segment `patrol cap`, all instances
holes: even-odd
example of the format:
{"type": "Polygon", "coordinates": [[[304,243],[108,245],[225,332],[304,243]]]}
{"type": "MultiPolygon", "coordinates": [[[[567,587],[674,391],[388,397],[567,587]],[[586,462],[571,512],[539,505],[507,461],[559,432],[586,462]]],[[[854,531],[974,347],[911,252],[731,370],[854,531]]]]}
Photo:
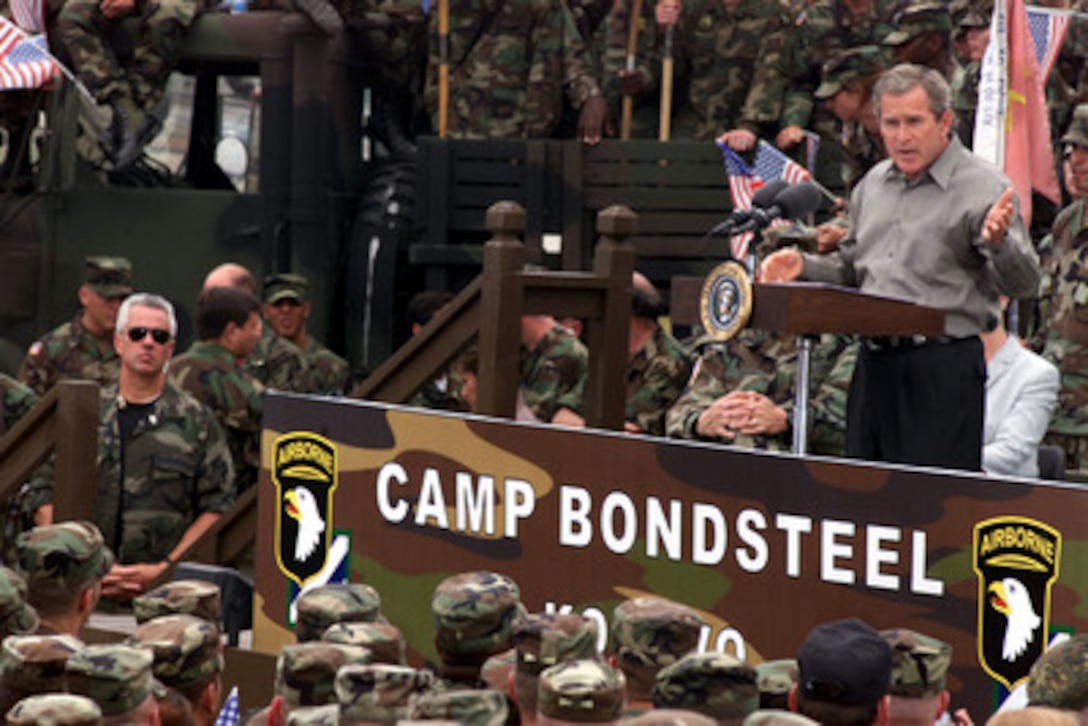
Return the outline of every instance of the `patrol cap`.
{"type": "Polygon", "coordinates": [[[183,691],[207,682],[224,668],[224,658],[222,653],[220,631],[214,623],[191,615],[175,614],[154,618],[139,625],[131,636],[130,644],[148,649],[154,656],[153,673],[164,685],[183,691]]]}
{"type": "Polygon", "coordinates": [[[842,90],[848,81],[874,75],[886,70],[889,66],[889,60],[884,49],[875,45],[865,45],[841,51],[824,63],[821,70],[821,83],[812,96],[819,100],[830,99],[842,90]]]}
{"type": "Polygon", "coordinates": [[[718,722],[716,720],[694,711],[681,709],[658,709],[654,708],[634,718],[625,719],[624,723],[630,726],[716,726],[718,722]]]}
{"type": "Polygon", "coordinates": [[[337,726],[339,722],[339,707],[335,704],[292,709],[286,716],[286,726],[337,726]]]}
{"type": "Polygon", "coordinates": [[[1061,140],[1066,144],[1084,147],[1088,147],[1088,103],[1077,105],[1074,111],[1073,117],[1067,130],[1061,140]]]}
{"type": "Polygon", "coordinates": [[[268,304],[275,304],[281,301],[290,299],[301,303],[307,299],[308,289],[308,281],[304,276],[290,273],[281,273],[264,278],[263,301],[268,304]]]}
{"type": "Polygon", "coordinates": [[[927,32],[935,32],[947,34],[951,32],[951,19],[947,5],[942,2],[927,1],[911,3],[902,8],[893,18],[893,24],[896,29],[883,38],[883,44],[892,47],[902,45],[915,38],[927,32]]]}
{"type": "Polygon", "coordinates": [[[40,623],[35,610],[26,603],[27,585],[23,578],[16,572],[0,564],[0,636],[25,634],[34,632],[40,623]]]}
{"type": "Polygon", "coordinates": [[[370,664],[370,653],[365,648],[324,642],[308,642],[285,646],[278,657],[275,687],[275,693],[282,696],[286,706],[319,706],[335,702],[334,682],[337,671],[346,664],[370,664]]]}
{"type": "Polygon", "coordinates": [[[742,719],[759,707],[759,694],[755,669],[728,653],[707,652],[689,654],[659,672],[652,694],[654,706],[658,708],[684,708],[696,711],[716,719],[742,719]]]}
{"type": "Polygon", "coordinates": [[[812,629],[801,645],[798,654],[799,679],[798,684],[799,692],[808,700],[841,705],[866,705],[875,703],[888,692],[891,676],[891,654],[888,645],[875,630],[859,619],[851,618],[822,624],[812,629]]]}
{"type": "Polygon", "coordinates": [[[537,700],[539,715],[559,720],[577,722],[601,722],[618,720],[622,717],[625,705],[626,680],[623,673],[596,658],[562,662],[543,671],[539,677],[537,700]]]}
{"type": "Polygon", "coordinates": [[[371,652],[372,663],[386,663],[404,665],[406,661],[406,645],[401,631],[390,623],[370,622],[342,622],[331,625],[323,634],[321,640],[327,642],[366,647],[371,652]]]}
{"type": "Polygon", "coordinates": [[[793,659],[779,659],[760,663],[755,666],[761,709],[788,709],[788,693],[798,678],[798,670],[797,661],[793,659]]]}
{"type": "Polygon", "coordinates": [[[432,600],[432,610],[435,616],[436,646],[443,659],[450,660],[466,659],[480,661],[510,647],[514,621],[525,612],[520,600],[520,590],[513,580],[502,574],[484,571],[476,571],[457,574],[445,579],[436,587],[432,600]]]}
{"type": "Polygon", "coordinates": [[[688,606],[661,597],[645,596],[626,600],[615,607],[611,632],[614,652],[621,668],[648,668],[656,672],[663,667],[670,665],[697,647],[702,621],[698,614],[688,606]]]}
{"type": "Polygon", "coordinates": [[[129,645],[117,644],[88,645],[70,657],[67,664],[69,691],[95,700],[107,718],[128,713],[136,708],[152,695],[153,682],[152,671],[153,658],[150,651],[129,645]]]}
{"type": "Polygon", "coordinates": [[[47,693],[28,697],[18,702],[7,712],[5,720],[9,726],[100,726],[103,722],[102,711],[94,701],[82,696],[64,693],[47,693]]]}
{"type": "Polygon", "coordinates": [[[219,586],[209,581],[183,579],[171,581],[133,599],[133,611],[138,625],[154,618],[174,614],[188,614],[211,622],[217,625],[221,623],[221,594],[219,586]]]}
{"type": "Polygon", "coordinates": [[[341,718],[346,721],[394,722],[407,717],[410,698],[415,694],[426,692],[434,686],[434,675],[429,671],[416,669],[401,665],[375,664],[371,665],[345,665],[335,675],[334,687],[341,718]]]}
{"type": "Polygon", "coordinates": [[[20,698],[31,695],[66,689],[67,677],[66,664],[71,657],[83,648],[83,643],[69,635],[23,635],[6,637],[0,647],[0,682],[8,693],[20,698]]]}
{"type": "Polygon", "coordinates": [[[920,699],[939,695],[946,688],[946,674],[951,662],[953,648],[948,643],[905,628],[882,630],[881,635],[890,647],[892,660],[890,695],[899,697],[920,699]]]}
{"type": "Polygon", "coordinates": [[[130,262],[127,258],[115,256],[92,256],[85,259],[85,283],[100,296],[107,299],[127,296],[133,293],[132,280],[132,267],[130,262]]]}
{"type": "Polygon", "coordinates": [[[507,698],[503,692],[492,689],[456,689],[440,691],[427,691],[412,695],[409,700],[408,718],[412,720],[447,720],[471,726],[502,726],[506,723],[509,712],[507,698]]]}
{"type": "Polygon", "coordinates": [[[1088,707],[1088,634],[1075,634],[1067,640],[1048,649],[1037,659],[1031,668],[1027,682],[1027,691],[1029,703],[1034,706],[1044,706],[1075,711],[1088,707]]]}
{"type": "Polygon", "coordinates": [[[379,594],[373,587],[362,583],[338,583],[322,586],[304,593],[297,599],[297,614],[296,637],[299,642],[318,641],[329,626],[338,622],[375,622],[379,616],[381,601],[379,594]]]}
{"type": "Polygon", "coordinates": [[[532,613],[517,619],[514,624],[513,635],[517,658],[516,667],[518,672],[534,676],[538,675],[544,670],[560,662],[571,660],[592,659],[597,656],[597,640],[598,632],[596,623],[580,615],[551,613],[532,613]]]}
{"type": "Polygon", "coordinates": [[[54,595],[71,595],[104,576],[114,564],[114,556],[105,544],[103,536],[96,525],[88,521],[67,521],[54,524],[35,527],[20,534],[16,540],[20,568],[27,579],[32,599],[36,602],[54,595]]]}

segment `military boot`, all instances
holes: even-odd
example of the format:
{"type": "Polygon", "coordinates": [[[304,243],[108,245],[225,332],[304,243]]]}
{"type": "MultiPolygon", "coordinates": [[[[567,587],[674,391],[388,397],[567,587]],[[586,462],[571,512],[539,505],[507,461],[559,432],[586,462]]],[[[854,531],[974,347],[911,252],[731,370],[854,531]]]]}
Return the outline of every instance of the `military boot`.
{"type": "Polygon", "coordinates": [[[368,124],[368,131],[375,140],[380,141],[394,158],[405,160],[416,159],[418,152],[417,147],[405,132],[402,108],[400,98],[395,90],[390,87],[379,87],[374,89],[371,115],[368,124]]]}

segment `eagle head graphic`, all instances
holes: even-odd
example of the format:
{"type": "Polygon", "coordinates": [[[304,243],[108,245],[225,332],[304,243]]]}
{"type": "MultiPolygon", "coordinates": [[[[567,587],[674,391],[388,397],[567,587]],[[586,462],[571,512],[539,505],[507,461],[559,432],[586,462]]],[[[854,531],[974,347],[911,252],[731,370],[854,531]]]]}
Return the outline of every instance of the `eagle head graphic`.
{"type": "Polygon", "coordinates": [[[1036,612],[1028,590],[1023,583],[1013,577],[1007,577],[991,584],[988,589],[991,607],[1006,616],[1006,628],[1002,646],[1002,658],[1012,663],[1026,651],[1042,621],[1036,612]]]}
{"type": "Polygon", "coordinates": [[[322,534],[325,530],[326,524],[321,515],[316,498],[310,490],[301,486],[297,486],[284,493],[284,510],[286,514],[297,521],[297,532],[294,553],[295,560],[302,563],[311,556],[316,550],[322,534]]]}

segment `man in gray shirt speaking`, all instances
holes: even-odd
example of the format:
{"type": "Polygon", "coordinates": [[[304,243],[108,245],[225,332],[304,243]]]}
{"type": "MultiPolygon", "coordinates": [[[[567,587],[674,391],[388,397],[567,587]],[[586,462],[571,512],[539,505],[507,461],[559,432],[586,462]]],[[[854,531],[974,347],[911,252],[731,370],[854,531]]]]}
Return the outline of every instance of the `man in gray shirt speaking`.
{"type": "Polygon", "coordinates": [[[887,72],[874,88],[874,103],[889,158],[873,167],[854,190],[850,205],[851,229],[836,252],[820,256],[784,249],[768,257],[760,268],[763,282],[781,282],[802,279],[859,287],[863,292],[909,300],[946,311],[944,337],[865,338],[849,391],[846,450],[849,457],[980,471],[986,370],[979,333],[996,328],[1001,292],[1015,298],[1034,296],[1039,280],[1039,268],[1008,179],[990,164],[973,155],[950,133],[953,121],[947,83],[936,71],[904,63],[887,72]]]}

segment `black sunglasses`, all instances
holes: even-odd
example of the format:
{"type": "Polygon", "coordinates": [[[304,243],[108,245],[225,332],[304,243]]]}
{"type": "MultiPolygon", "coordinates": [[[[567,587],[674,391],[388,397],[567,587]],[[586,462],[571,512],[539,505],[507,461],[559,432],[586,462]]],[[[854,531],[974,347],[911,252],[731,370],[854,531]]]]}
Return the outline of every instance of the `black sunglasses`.
{"type": "Polygon", "coordinates": [[[131,342],[137,343],[142,341],[149,333],[154,341],[154,342],[160,345],[164,345],[171,340],[171,336],[168,330],[156,328],[152,329],[144,327],[132,327],[127,330],[127,335],[131,342]]]}

